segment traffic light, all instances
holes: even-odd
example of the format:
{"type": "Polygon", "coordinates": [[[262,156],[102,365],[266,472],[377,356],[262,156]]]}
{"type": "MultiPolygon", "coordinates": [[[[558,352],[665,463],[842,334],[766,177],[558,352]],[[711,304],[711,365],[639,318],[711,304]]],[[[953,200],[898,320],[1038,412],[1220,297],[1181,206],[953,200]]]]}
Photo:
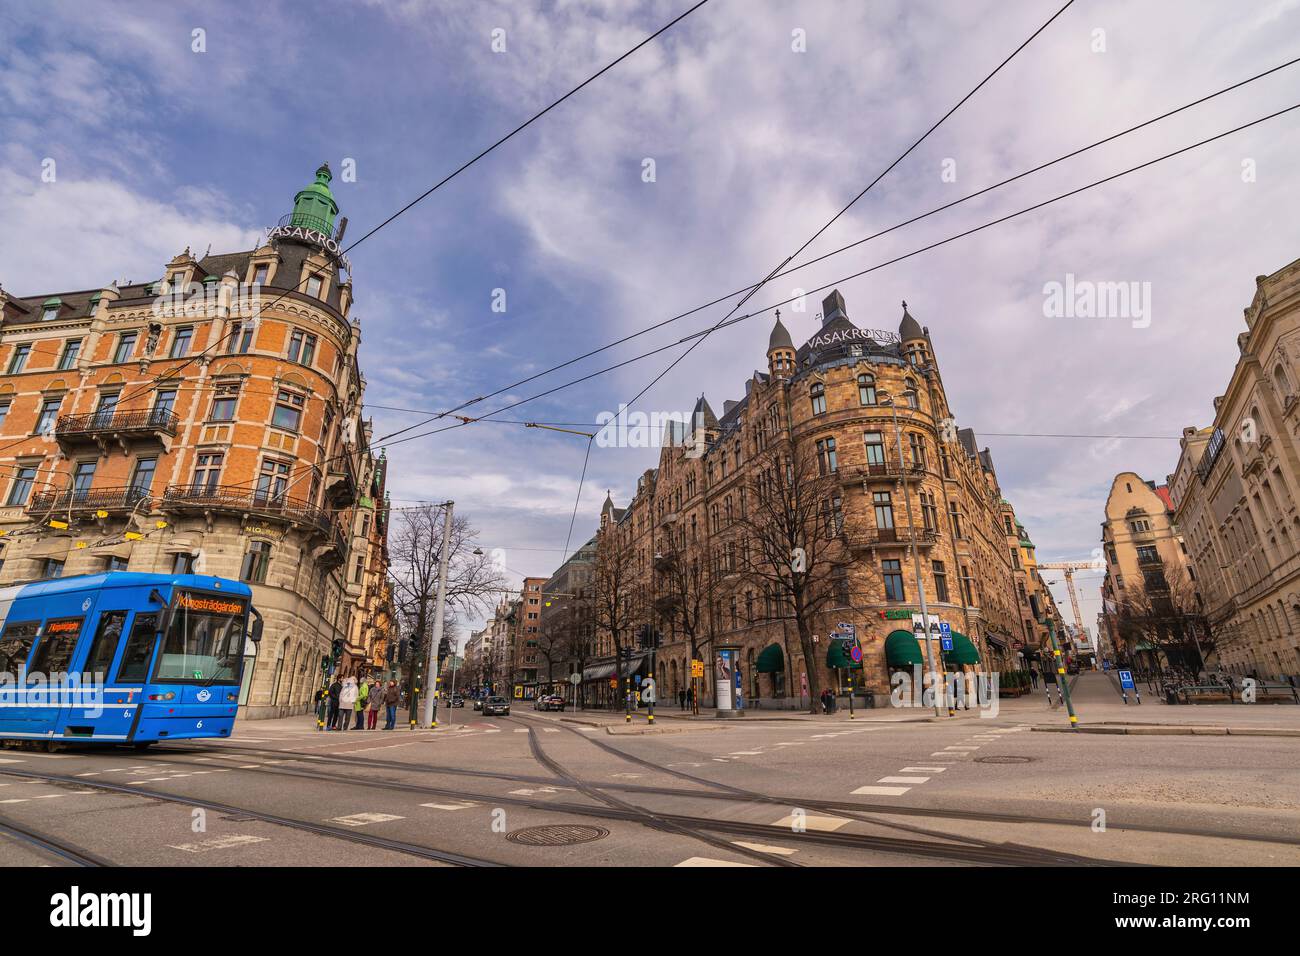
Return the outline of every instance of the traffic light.
{"type": "Polygon", "coordinates": [[[322,672],[328,672],[331,665],[331,659],[330,655],[322,655],[320,664],[322,672]]]}
{"type": "Polygon", "coordinates": [[[337,666],[342,657],[343,647],[343,643],[342,639],[335,639],[332,644],[330,661],[332,666],[337,666]]]}

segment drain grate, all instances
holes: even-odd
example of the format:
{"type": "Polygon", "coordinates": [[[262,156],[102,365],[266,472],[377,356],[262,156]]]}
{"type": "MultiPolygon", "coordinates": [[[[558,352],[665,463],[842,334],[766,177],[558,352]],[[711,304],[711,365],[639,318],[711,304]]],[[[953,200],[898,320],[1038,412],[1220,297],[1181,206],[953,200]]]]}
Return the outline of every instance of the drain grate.
{"type": "Polygon", "coordinates": [[[510,842],[527,846],[566,846],[595,841],[609,835],[609,830],[596,826],[574,825],[548,825],[525,828],[507,833],[507,838],[510,842]]]}
{"type": "Polygon", "coordinates": [[[1008,755],[1003,755],[999,756],[988,756],[976,758],[975,762],[997,764],[1014,764],[1031,762],[1033,758],[1024,756],[1008,755]]]}

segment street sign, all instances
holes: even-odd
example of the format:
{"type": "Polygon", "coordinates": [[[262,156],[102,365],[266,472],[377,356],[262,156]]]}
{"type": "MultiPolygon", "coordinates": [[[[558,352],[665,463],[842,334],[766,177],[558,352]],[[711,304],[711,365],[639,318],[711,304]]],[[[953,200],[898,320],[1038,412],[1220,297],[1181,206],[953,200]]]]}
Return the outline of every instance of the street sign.
{"type": "Polygon", "coordinates": [[[633,678],[634,683],[638,685],[642,684],[643,678],[639,675],[635,675],[633,678]]]}
{"type": "Polygon", "coordinates": [[[953,639],[949,636],[945,634],[945,635],[941,637],[941,647],[944,652],[951,652],[953,649],[953,639]]]}
{"type": "Polygon", "coordinates": [[[701,660],[691,660],[691,676],[694,678],[702,678],[704,675],[704,662],[701,660]]]}
{"type": "Polygon", "coordinates": [[[951,630],[949,623],[945,622],[940,622],[939,627],[941,634],[946,637],[950,634],[951,630]]]}
{"type": "Polygon", "coordinates": [[[569,676],[569,681],[572,685],[576,685],[580,684],[582,680],[582,676],[578,673],[574,673],[569,676]]]}
{"type": "Polygon", "coordinates": [[[849,653],[850,658],[856,663],[861,663],[863,656],[861,647],[856,644],[850,648],[849,653]]]}
{"type": "Polygon", "coordinates": [[[1131,670],[1119,670],[1118,673],[1122,689],[1133,689],[1135,686],[1131,670]]]}

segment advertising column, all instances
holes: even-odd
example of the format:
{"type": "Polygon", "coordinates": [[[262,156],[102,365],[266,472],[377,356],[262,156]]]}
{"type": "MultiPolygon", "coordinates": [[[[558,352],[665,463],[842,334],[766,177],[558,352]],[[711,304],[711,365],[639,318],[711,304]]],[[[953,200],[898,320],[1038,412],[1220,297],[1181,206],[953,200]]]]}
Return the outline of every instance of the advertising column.
{"type": "Polygon", "coordinates": [[[735,683],[740,657],[740,646],[717,646],[715,653],[715,701],[718,717],[726,718],[739,717],[744,713],[737,708],[735,683]]]}

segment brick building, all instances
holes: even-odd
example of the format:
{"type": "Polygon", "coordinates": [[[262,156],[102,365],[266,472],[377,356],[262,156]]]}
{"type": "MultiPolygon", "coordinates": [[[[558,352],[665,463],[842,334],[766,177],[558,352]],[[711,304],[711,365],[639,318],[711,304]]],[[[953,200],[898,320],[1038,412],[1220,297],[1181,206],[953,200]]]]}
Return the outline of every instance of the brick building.
{"type": "Polygon", "coordinates": [[[264,243],[253,250],[196,256],[186,248],[147,282],[114,281],[97,289],[19,296],[0,291],[0,584],[108,570],[206,573],[249,581],[267,626],[260,649],[248,646],[240,704],[248,717],[302,712],[321,678],[320,662],[336,638],[348,641],[350,660],[361,661],[377,631],[357,626],[356,611],[366,580],[349,569],[370,560],[377,576],[385,561],[381,501],[374,496],[376,467],[361,414],[365,382],[358,367],[359,323],[352,316],[352,281],[338,250],[345,220],[337,228],[328,167],[323,165],[264,243]]]}
{"type": "MultiPolygon", "coordinates": [[[[838,290],[824,300],[820,329],[797,349],[778,315],[768,343],[766,372],[754,371],[740,400],[726,402],[720,418],[701,397],[689,425],[664,442],[658,467],[641,475],[632,501],[622,511],[606,500],[597,541],[600,566],[609,569],[618,560],[628,567],[626,631],[649,621],[665,634],[656,669],[662,695],[671,699],[688,684],[690,655],[709,661],[713,646],[734,646],[743,697],[766,706],[799,706],[809,666],[819,669],[821,686],[843,687],[850,671],[830,637],[840,623],[853,624],[865,656],[854,683],[886,696],[891,670],[919,664],[927,653],[912,634],[912,614],[919,610],[914,545],[928,607],[955,635],[954,651],[944,661],[952,669],[1022,665],[1014,641],[1026,641],[1022,601],[998,483],[989,449],[979,450],[973,431],[956,428],[929,334],[905,309],[898,333],[859,328],[851,322],[838,290]],[[815,660],[806,660],[803,642],[764,570],[789,559],[764,552],[763,529],[754,526],[760,503],[804,462],[812,462],[807,488],[817,496],[815,520],[799,532],[809,550],[814,540],[827,573],[820,587],[821,603],[811,619],[815,660]],[[668,581],[688,566],[702,610],[691,637],[691,607],[668,581]]],[[[615,641],[606,621],[596,632],[596,658],[584,671],[590,699],[607,701],[619,694],[607,688],[615,641]]],[[[629,665],[633,675],[647,673],[650,658],[635,650],[629,665]]]]}

